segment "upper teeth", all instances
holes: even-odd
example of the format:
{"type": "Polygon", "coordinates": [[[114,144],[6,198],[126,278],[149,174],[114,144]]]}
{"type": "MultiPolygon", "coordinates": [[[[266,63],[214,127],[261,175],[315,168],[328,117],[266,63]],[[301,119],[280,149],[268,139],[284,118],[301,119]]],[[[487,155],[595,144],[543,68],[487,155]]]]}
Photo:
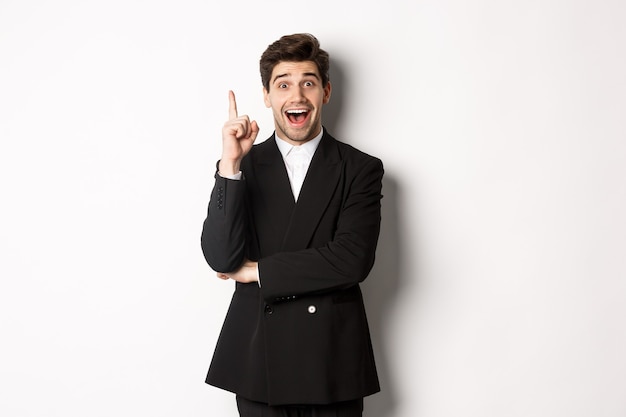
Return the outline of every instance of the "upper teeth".
{"type": "Polygon", "coordinates": [[[297,109],[299,110],[289,110],[286,112],[291,113],[296,113],[298,114],[307,112],[307,110],[297,109]]]}

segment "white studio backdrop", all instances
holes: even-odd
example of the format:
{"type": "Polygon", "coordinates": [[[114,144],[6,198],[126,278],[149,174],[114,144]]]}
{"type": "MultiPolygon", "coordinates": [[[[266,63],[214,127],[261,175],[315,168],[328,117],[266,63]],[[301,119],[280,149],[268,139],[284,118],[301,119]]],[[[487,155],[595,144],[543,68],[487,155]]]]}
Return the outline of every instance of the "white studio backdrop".
{"type": "Polygon", "coordinates": [[[317,2],[105,1],[0,1],[0,335],[0,415],[9,417],[236,416],[233,396],[202,383],[233,287],[215,278],[200,252],[199,238],[220,145],[220,131],[227,114],[227,89],[237,92],[239,110],[260,122],[262,140],[272,133],[271,112],[263,106],[257,61],[265,47],[283,34],[311,31],[331,54],[334,91],[325,116],[332,134],[384,160],[383,224],[376,266],[363,287],[384,391],[367,399],[365,417],[623,417],[626,413],[626,256],[626,77],[626,5],[619,1],[458,1],[317,2]]]}

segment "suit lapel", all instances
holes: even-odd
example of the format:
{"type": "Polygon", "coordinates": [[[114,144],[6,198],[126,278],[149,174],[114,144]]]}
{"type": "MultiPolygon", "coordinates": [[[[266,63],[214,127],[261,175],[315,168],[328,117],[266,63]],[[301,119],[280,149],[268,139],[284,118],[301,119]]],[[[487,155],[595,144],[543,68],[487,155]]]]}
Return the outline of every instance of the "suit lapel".
{"type": "Polygon", "coordinates": [[[295,204],[284,162],[276,144],[274,135],[264,142],[258,145],[258,152],[255,157],[254,168],[255,171],[253,180],[258,182],[259,193],[258,198],[263,201],[262,205],[264,212],[255,214],[266,221],[269,220],[277,234],[280,242],[287,229],[295,204]]]}
{"type": "MultiPolygon", "coordinates": [[[[335,141],[329,134],[324,133],[308,169],[297,203],[290,218],[282,249],[286,251],[300,250],[307,247],[310,240],[336,189],[341,175],[342,163],[335,141]]],[[[287,190],[291,192],[287,179],[287,190]]]]}
{"type": "Polygon", "coordinates": [[[341,174],[343,164],[336,145],[336,140],[325,132],[309,166],[299,197],[297,205],[293,196],[284,162],[276,144],[274,135],[257,146],[257,150],[254,160],[254,174],[250,181],[256,181],[259,193],[256,197],[262,201],[263,212],[256,213],[255,217],[270,221],[278,239],[283,241],[280,250],[287,251],[292,251],[306,248],[337,187],[341,174]]]}

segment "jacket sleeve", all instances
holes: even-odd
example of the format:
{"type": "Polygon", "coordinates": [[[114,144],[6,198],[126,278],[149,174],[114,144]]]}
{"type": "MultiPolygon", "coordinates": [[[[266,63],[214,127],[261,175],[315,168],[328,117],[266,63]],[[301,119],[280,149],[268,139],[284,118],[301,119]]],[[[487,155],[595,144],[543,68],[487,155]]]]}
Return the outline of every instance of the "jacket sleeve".
{"type": "Polygon", "coordinates": [[[211,268],[217,272],[230,272],[239,268],[243,262],[245,253],[246,210],[245,197],[245,179],[237,180],[226,179],[215,173],[215,186],[211,193],[207,216],[204,222],[201,237],[201,247],[206,260],[211,268]]]}
{"type": "Polygon", "coordinates": [[[381,160],[371,157],[351,178],[338,218],[336,230],[332,239],[322,246],[291,252],[282,252],[260,259],[258,264],[263,298],[269,302],[280,298],[310,294],[317,294],[351,287],[364,280],[373,266],[380,228],[383,167],[381,160]]]}

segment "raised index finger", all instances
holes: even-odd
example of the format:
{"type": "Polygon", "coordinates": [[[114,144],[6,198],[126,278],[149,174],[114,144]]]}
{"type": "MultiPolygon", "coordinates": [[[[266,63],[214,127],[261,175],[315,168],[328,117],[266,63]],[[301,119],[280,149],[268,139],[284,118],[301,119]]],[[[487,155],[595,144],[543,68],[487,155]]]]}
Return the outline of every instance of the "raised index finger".
{"type": "Polygon", "coordinates": [[[239,116],[238,115],[237,107],[234,93],[231,89],[229,92],[229,118],[230,120],[235,119],[239,116]]]}

